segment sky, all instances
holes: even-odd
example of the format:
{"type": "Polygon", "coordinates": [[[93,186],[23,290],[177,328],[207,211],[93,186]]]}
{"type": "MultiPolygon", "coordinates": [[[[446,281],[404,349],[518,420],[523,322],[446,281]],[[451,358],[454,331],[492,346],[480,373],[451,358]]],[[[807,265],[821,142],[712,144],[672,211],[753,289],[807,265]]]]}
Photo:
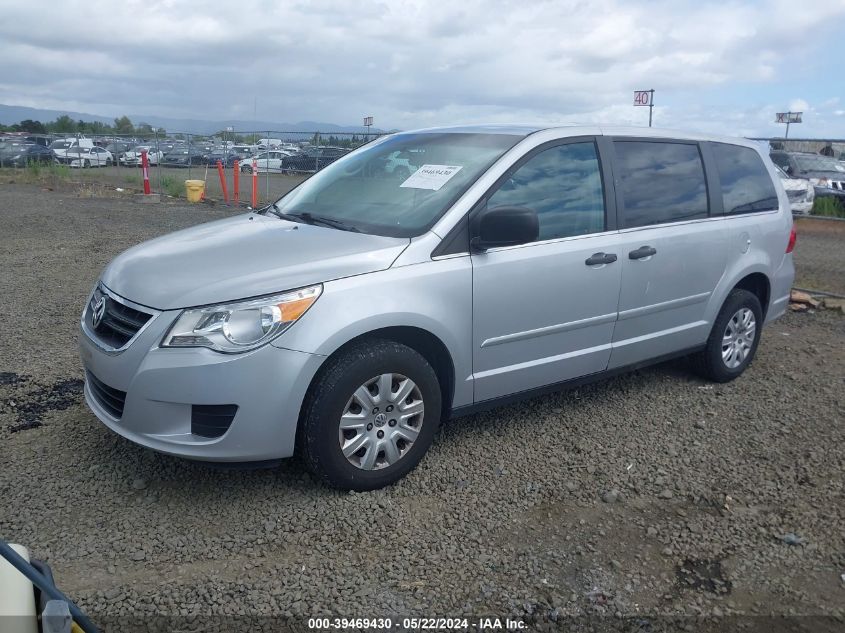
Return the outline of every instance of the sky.
{"type": "Polygon", "coordinates": [[[782,136],[784,126],[773,123],[776,111],[804,111],[804,123],[791,128],[790,137],[845,138],[844,0],[620,0],[488,1],[468,0],[313,1],[242,0],[234,1],[130,0],[36,1],[0,0],[0,103],[116,116],[127,112],[210,120],[239,119],[294,123],[305,120],[356,126],[368,114],[379,129],[403,129],[467,123],[590,124],[648,125],[648,108],[632,106],[635,89],[655,89],[654,126],[749,136],[782,136]]]}

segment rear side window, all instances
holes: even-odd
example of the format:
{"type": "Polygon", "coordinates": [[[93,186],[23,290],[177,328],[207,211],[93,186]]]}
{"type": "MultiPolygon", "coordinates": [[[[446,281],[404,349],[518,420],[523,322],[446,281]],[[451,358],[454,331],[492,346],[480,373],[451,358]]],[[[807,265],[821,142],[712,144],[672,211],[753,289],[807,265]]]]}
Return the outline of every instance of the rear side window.
{"type": "Polygon", "coordinates": [[[508,206],[519,206],[531,208],[537,212],[539,220],[539,241],[605,231],[605,209],[601,175],[595,144],[591,142],[577,142],[552,147],[542,151],[529,159],[506,179],[488,200],[487,207],[508,206]]]}
{"type": "Polygon", "coordinates": [[[738,214],[762,211],[777,210],[779,206],[776,191],[769,174],[758,153],[750,148],[714,142],[712,146],[720,179],[725,214],[738,214]]]}
{"type": "Polygon", "coordinates": [[[703,164],[697,144],[666,142],[615,141],[614,145],[618,168],[620,184],[618,188],[623,198],[623,226],[627,228],[702,218],[708,215],[707,189],[703,164]]]}

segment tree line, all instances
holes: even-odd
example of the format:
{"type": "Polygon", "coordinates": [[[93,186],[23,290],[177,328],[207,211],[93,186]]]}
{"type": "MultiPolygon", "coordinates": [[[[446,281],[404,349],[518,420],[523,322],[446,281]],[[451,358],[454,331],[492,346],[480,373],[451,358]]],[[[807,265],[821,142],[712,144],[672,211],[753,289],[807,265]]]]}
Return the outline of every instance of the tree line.
{"type": "MultiPolygon", "coordinates": [[[[134,135],[148,137],[154,134],[153,128],[149,123],[141,122],[136,127],[126,115],[114,119],[114,125],[97,121],[74,120],[69,115],[61,115],[52,121],[46,122],[28,119],[9,125],[0,125],[0,132],[25,132],[33,134],[62,134],[119,135],[134,135]]],[[[161,136],[166,136],[166,131],[162,128],[158,128],[157,133],[161,136]]]]}

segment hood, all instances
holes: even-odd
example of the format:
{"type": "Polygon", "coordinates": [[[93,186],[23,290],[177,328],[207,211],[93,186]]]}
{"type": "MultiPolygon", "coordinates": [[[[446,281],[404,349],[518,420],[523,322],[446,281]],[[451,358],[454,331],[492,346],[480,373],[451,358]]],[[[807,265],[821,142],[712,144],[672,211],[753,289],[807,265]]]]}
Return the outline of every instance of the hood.
{"type": "Polygon", "coordinates": [[[231,301],[280,292],[330,280],[387,269],[409,243],[410,239],[377,236],[291,222],[256,214],[245,214],[193,227],[148,241],[129,249],[114,259],[105,269],[101,281],[115,293],[137,303],[160,310],[176,309],[231,301]]]}
{"type": "Polygon", "coordinates": [[[803,191],[807,190],[813,186],[808,181],[803,179],[798,179],[790,178],[788,179],[781,179],[781,182],[785,190],[790,191],[803,191]]]}

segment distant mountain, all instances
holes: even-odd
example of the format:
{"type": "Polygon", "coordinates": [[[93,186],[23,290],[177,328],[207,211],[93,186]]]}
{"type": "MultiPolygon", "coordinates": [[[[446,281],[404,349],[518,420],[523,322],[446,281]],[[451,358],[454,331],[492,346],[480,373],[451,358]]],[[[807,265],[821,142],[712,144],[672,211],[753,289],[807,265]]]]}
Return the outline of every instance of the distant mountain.
{"type": "MultiPolygon", "coordinates": [[[[339,132],[358,133],[365,131],[364,126],[343,126],[331,123],[308,121],[293,123],[286,123],[263,121],[182,119],[147,115],[126,114],[135,125],[144,122],[156,127],[163,127],[170,133],[211,134],[232,127],[235,133],[254,132],[294,132],[303,133],[319,131],[325,133],[339,132]]],[[[45,122],[51,121],[64,114],[75,120],[96,121],[112,124],[115,117],[124,115],[120,112],[112,117],[64,110],[52,110],[0,104],[0,124],[8,125],[29,119],[45,122]]],[[[379,129],[371,128],[372,133],[383,132],[379,129]]]]}

